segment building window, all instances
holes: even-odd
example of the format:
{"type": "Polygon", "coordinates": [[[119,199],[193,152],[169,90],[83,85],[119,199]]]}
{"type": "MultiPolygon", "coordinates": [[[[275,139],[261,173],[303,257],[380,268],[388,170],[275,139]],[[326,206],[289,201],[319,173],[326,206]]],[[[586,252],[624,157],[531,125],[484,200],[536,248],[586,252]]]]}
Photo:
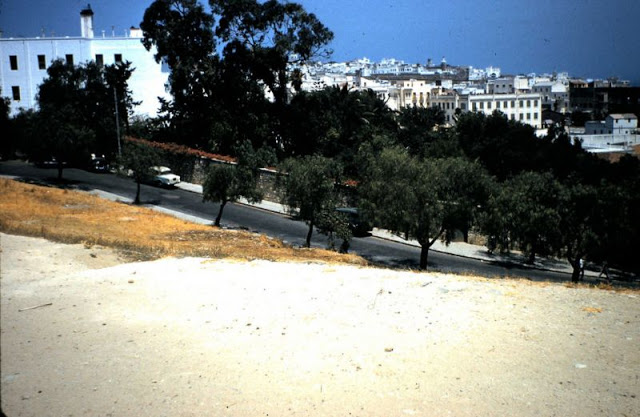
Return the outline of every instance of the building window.
{"type": "Polygon", "coordinates": [[[489,102],[487,104],[487,109],[491,109],[492,108],[492,104],[493,103],[489,102]]]}
{"type": "Polygon", "coordinates": [[[500,109],[500,102],[498,102],[500,101],[496,102],[496,109],[500,109]]]}
{"type": "Polygon", "coordinates": [[[527,120],[531,120],[531,113],[527,113],[526,116],[526,118],[527,120]]]}
{"type": "Polygon", "coordinates": [[[531,100],[527,100],[527,106],[528,108],[531,107],[531,100]]]}
{"type": "Polygon", "coordinates": [[[104,64],[104,59],[102,54],[96,54],[95,59],[96,64],[99,66],[103,66],[104,64]]]}
{"type": "Polygon", "coordinates": [[[74,65],[74,61],[73,56],[72,54],[66,54],[65,57],[66,63],[69,65],[74,65]]]}
{"type": "Polygon", "coordinates": [[[524,101],[522,100],[521,99],[519,104],[521,108],[524,107],[524,101]]]}
{"type": "Polygon", "coordinates": [[[538,100],[534,100],[534,107],[538,107],[538,100]]]}
{"type": "Polygon", "coordinates": [[[466,110],[466,103],[461,103],[461,108],[462,110],[466,110]]]}
{"type": "Polygon", "coordinates": [[[45,70],[46,68],[46,59],[45,55],[39,55],[37,56],[38,62],[38,68],[41,70],[45,70]]]}
{"type": "Polygon", "coordinates": [[[480,109],[484,109],[484,102],[480,102],[479,105],[479,107],[480,109]]]}
{"type": "Polygon", "coordinates": [[[115,63],[122,63],[122,54],[114,54],[114,59],[115,63]]]}
{"type": "Polygon", "coordinates": [[[510,117],[511,120],[515,120],[515,115],[513,114],[511,114],[510,117]]]}
{"type": "Polygon", "coordinates": [[[16,55],[11,55],[9,56],[10,62],[10,69],[15,71],[18,70],[18,60],[16,55]]]}
{"type": "Polygon", "coordinates": [[[524,120],[524,114],[519,114],[519,120],[522,120],[520,121],[524,120]]]}
{"type": "Polygon", "coordinates": [[[515,108],[515,101],[511,101],[511,108],[515,108]]]}
{"type": "Polygon", "coordinates": [[[534,114],[534,119],[537,120],[538,118],[538,114],[536,111],[534,114]]]}
{"type": "Polygon", "coordinates": [[[476,103],[472,103],[472,110],[475,111],[477,110],[477,106],[476,103]]]}
{"type": "Polygon", "coordinates": [[[14,101],[21,101],[20,88],[19,86],[12,86],[12,96],[14,101]]]}

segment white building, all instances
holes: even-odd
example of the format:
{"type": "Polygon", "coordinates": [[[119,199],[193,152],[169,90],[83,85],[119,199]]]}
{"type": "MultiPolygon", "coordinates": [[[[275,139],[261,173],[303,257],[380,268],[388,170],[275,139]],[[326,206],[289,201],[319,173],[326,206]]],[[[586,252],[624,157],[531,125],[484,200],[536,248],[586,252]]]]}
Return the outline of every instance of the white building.
{"type": "Polygon", "coordinates": [[[169,74],[168,69],[155,62],[153,55],[155,51],[147,51],[142,44],[142,31],[133,27],[121,36],[105,36],[104,30],[100,37],[94,37],[93,12],[89,7],[81,11],[80,21],[81,37],[68,37],[0,38],[0,86],[2,95],[11,99],[11,114],[15,115],[20,109],[35,109],[37,105],[36,98],[38,87],[47,76],[47,68],[54,59],[63,59],[75,65],[93,60],[97,63],[107,65],[121,62],[130,61],[135,69],[129,81],[129,85],[134,101],[142,102],[134,111],[138,114],[156,115],[159,106],[158,97],[170,98],[165,89],[169,74]]]}
{"type": "Polygon", "coordinates": [[[544,108],[562,113],[568,112],[569,104],[569,98],[568,85],[555,81],[538,81],[533,84],[531,88],[533,93],[539,93],[542,98],[543,109],[544,108]]]}
{"type": "Polygon", "coordinates": [[[474,94],[467,91],[461,93],[453,89],[452,80],[442,80],[438,83],[415,79],[390,81],[389,84],[376,82],[362,77],[356,83],[356,88],[363,89],[371,89],[376,92],[377,96],[386,102],[387,106],[393,110],[397,111],[403,108],[412,106],[429,108],[435,106],[442,110],[445,116],[445,122],[450,125],[454,125],[457,113],[470,111],[483,113],[490,116],[496,109],[505,114],[508,119],[528,124],[537,129],[542,129],[542,102],[540,94],[532,93],[490,94],[474,94]]]}
{"type": "Polygon", "coordinates": [[[640,136],[638,133],[638,120],[636,115],[632,114],[611,114],[603,121],[589,121],[585,123],[584,134],[571,134],[572,139],[581,141],[583,148],[591,152],[629,151],[630,147],[640,144],[640,136]]]}
{"type": "Polygon", "coordinates": [[[585,123],[585,134],[588,135],[615,135],[614,136],[634,134],[638,127],[638,118],[633,114],[609,114],[604,121],[589,121],[585,123]]]}
{"type": "Polygon", "coordinates": [[[614,135],[625,135],[632,134],[638,127],[638,120],[635,114],[609,114],[605,120],[605,123],[610,133],[614,135]]]}
{"type": "Polygon", "coordinates": [[[510,76],[501,78],[489,79],[487,82],[487,94],[504,94],[523,93],[527,93],[531,91],[530,88],[528,78],[520,76],[510,76]]]}
{"type": "Polygon", "coordinates": [[[460,104],[461,111],[468,111],[481,112],[488,115],[497,110],[505,114],[508,119],[521,122],[532,126],[537,129],[542,128],[542,115],[541,98],[539,94],[531,93],[515,93],[511,94],[493,94],[471,95],[464,97],[460,104]]]}

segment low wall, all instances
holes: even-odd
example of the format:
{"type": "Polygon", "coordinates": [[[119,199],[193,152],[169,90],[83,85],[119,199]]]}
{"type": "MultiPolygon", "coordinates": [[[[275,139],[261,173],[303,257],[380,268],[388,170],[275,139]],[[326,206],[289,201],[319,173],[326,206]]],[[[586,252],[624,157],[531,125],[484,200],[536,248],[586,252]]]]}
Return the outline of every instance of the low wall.
{"type": "MultiPolygon", "coordinates": [[[[153,147],[159,152],[161,160],[161,164],[170,167],[172,171],[181,177],[182,181],[197,184],[203,184],[205,179],[208,168],[211,164],[235,164],[233,158],[204,152],[199,150],[190,149],[180,145],[152,142],[144,140],[132,138],[127,138],[127,140],[131,140],[146,144],[153,147]]],[[[260,169],[260,175],[258,183],[259,188],[263,193],[265,201],[280,202],[281,198],[280,194],[276,187],[276,180],[278,173],[272,169],[260,169]]],[[[339,191],[341,195],[342,205],[346,207],[356,206],[356,192],[354,187],[341,185],[339,191]]]]}
{"type": "Polygon", "coordinates": [[[614,135],[610,134],[598,135],[588,135],[571,135],[572,139],[581,141],[583,148],[588,149],[608,148],[612,146],[617,146],[629,148],[629,147],[640,144],[640,135],[631,134],[629,135],[614,135]]]}

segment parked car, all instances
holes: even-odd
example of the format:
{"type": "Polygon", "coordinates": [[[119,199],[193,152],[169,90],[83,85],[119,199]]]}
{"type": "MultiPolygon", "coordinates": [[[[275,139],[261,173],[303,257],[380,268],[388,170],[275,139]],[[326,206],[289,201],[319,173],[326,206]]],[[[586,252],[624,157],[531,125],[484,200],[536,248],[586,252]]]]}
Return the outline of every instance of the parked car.
{"type": "Polygon", "coordinates": [[[173,173],[172,173],[171,169],[165,166],[153,166],[151,169],[154,174],[153,181],[157,185],[169,187],[179,183],[181,177],[173,173]]]}
{"type": "Polygon", "coordinates": [[[104,155],[100,156],[94,155],[96,154],[92,154],[88,163],[88,170],[95,172],[109,172],[109,166],[104,155]]]}
{"type": "Polygon", "coordinates": [[[354,236],[367,236],[372,229],[371,225],[362,219],[359,213],[358,208],[354,207],[345,207],[341,208],[336,208],[336,211],[343,214],[347,217],[350,229],[354,236]]]}
{"type": "MultiPolygon", "coordinates": [[[[34,165],[39,168],[57,168],[58,166],[58,162],[56,158],[52,156],[52,157],[40,159],[34,161],[34,165]]],[[[65,168],[67,166],[67,162],[63,160],[62,164],[65,168]]]]}

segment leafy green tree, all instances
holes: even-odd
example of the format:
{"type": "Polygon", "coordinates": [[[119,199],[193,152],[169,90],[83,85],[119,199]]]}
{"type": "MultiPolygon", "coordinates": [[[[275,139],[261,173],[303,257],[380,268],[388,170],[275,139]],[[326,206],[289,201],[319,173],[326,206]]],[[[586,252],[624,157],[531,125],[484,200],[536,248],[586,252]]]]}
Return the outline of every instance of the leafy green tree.
{"type": "Polygon", "coordinates": [[[137,141],[129,140],[125,140],[121,156],[119,162],[127,169],[131,170],[131,173],[137,185],[136,194],[133,204],[141,204],[141,183],[150,181],[154,175],[152,167],[159,163],[159,157],[156,149],[137,141]]]}
{"type": "Polygon", "coordinates": [[[104,66],[91,61],[78,67],[84,73],[85,79],[80,94],[81,99],[78,109],[95,135],[95,141],[92,152],[112,156],[117,153],[119,144],[118,134],[130,132],[129,118],[133,113],[134,107],[140,103],[134,101],[128,85],[128,81],[134,71],[129,61],[104,66]]]}
{"type": "Polygon", "coordinates": [[[32,124],[28,127],[16,122],[16,129],[28,129],[16,135],[24,135],[29,139],[19,145],[30,158],[36,160],[44,160],[53,157],[58,161],[58,177],[62,179],[63,167],[68,163],[83,167],[88,160],[90,152],[113,155],[117,147],[115,111],[115,105],[120,107],[121,123],[126,126],[127,117],[136,103],[131,99],[131,92],[128,88],[128,79],[133,72],[129,62],[110,66],[100,66],[93,62],[75,66],[56,59],[47,70],[48,76],[39,87],[37,98],[39,110],[28,116],[24,113],[21,119],[29,118],[32,124]],[[114,99],[114,88],[118,95],[117,104],[114,99]]]}
{"type": "Polygon", "coordinates": [[[485,233],[494,241],[497,247],[503,250],[509,250],[514,245],[520,249],[527,257],[528,262],[533,263],[537,255],[545,256],[557,253],[562,249],[562,239],[560,226],[562,220],[559,204],[562,188],[550,173],[523,172],[512,179],[502,184],[498,193],[490,198],[484,224],[485,233]]]}
{"type": "Polygon", "coordinates": [[[616,207],[618,211],[608,216],[617,227],[617,232],[614,232],[615,240],[609,247],[609,259],[610,263],[638,274],[640,273],[640,259],[637,255],[637,243],[640,239],[640,159],[631,155],[626,155],[613,165],[613,169],[609,176],[609,181],[619,187],[619,191],[610,196],[604,194],[599,197],[606,201],[610,201],[610,205],[616,207]]]}
{"type": "Polygon", "coordinates": [[[321,156],[307,156],[302,158],[288,158],[281,166],[277,184],[282,194],[282,202],[288,209],[291,214],[296,215],[307,223],[309,227],[306,239],[306,247],[310,247],[313,228],[318,225],[321,218],[327,218],[325,213],[334,211],[338,201],[335,185],[339,178],[341,169],[336,163],[329,159],[321,156]]]}
{"type": "Polygon", "coordinates": [[[600,199],[602,195],[596,187],[579,184],[571,184],[562,188],[559,200],[560,221],[559,228],[563,244],[562,251],[573,269],[572,274],[572,282],[579,282],[581,270],[581,260],[587,257],[594,261],[604,259],[603,246],[607,239],[606,227],[607,219],[603,210],[607,204],[600,199]]]}
{"type": "Polygon", "coordinates": [[[212,119],[216,109],[212,102],[217,95],[214,89],[220,75],[216,67],[218,60],[216,53],[216,41],[213,31],[214,19],[197,0],[154,0],[146,10],[141,25],[144,35],[143,44],[147,50],[155,49],[155,61],[166,63],[171,70],[169,78],[169,90],[173,98],[172,101],[161,101],[162,117],[166,124],[168,140],[197,147],[207,146],[212,134],[212,119]]]}
{"type": "Polygon", "coordinates": [[[31,157],[37,159],[47,159],[53,157],[57,160],[58,178],[62,179],[64,163],[79,163],[87,158],[95,142],[95,133],[90,129],[86,115],[83,111],[86,102],[83,91],[84,85],[87,79],[85,71],[81,68],[66,63],[61,60],[55,60],[47,70],[48,76],[40,86],[37,98],[39,107],[37,129],[38,142],[33,144],[28,151],[31,157]]]}
{"type": "Polygon", "coordinates": [[[288,156],[320,155],[335,159],[344,167],[345,175],[351,178],[357,178],[359,169],[357,154],[360,147],[376,137],[384,136],[390,139],[389,144],[395,139],[397,125],[392,111],[371,91],[350,91],[346,86],[341,88],[335,86],[314,92],[300,92],[292,98],[285,116],[285,132],[283,136],[283,152],[288,156]]]}
{"type": "Polygon", "coordinates": [[[214,164],[208,168],[205,180],[203,186],[203,201],[219,202],[220,204],[218,213],[214,225],[220,228],[220,223],[223,211],[227,203],[237,201],[242,195],[242,189],[243,184],[239,176],[239,171],[236,165],[218,164],[214,164]]]}
{"type": "Polygon", "coordinates": [[[222,41],[224,46],[224,60],[230,60],[246,68],[257,82],[262,82],[273,96],[276,106],[283,106],[288,100],[288,86],[291,83],[297,91],[301,86],[301,74],[299,69],[290,70],[290,65],[304,62],[316,56],[330,54],[326,47],[333,38],[333,33],[322,24],[314,14],[306,12],[300,4],[273,0],[262,2],[255,0],[209,0],[213,13],[220,16],[216,34],[222,41]]]}
{"type": "Polygon", "coordinates": [[[333,35],[313,15],[308,13],[298,4],[273,0],[265,2],[254,0],[209,0],[211,14],[195,0],[155,0],[146,11],[141,26],[144,32],[144,45],[149,49],[154,45],[157,50],[156,59],[165,61],[171,69],[170,85],[173,101],[163,103],[163,116],[175,141],[199,147],[209,147],[219,152],[232,152],[236,145],[250,139],[255,148],[265,142],[277,149],[281,132],[281,122],[288,98],[288,84],[300,87],[301,73],[295,69],[291,70],[290,65],[302,62],[323,51],[333,35]],[[265,92],[274,98],[271,103],[265,92]]]}
{"type": "Polygon", "coordinates": [[[275,155],[272,149],[262,148],[255,152],[250,143],[245,142],[238,151],[238,164],[214,164],[209,167],[203,186],[203,201],[209,201],[221,203],[214,225],[219,227],[224,208],[228,202],[234,202],[243,197],[253,204],[263,200],[263,193],[259,186],[259,169],[275,162],[275,155]]]}
{"type": "Polygon", "coordinates": [[[432,143],[436,141],[437,136],[436,127],[445,123],[445,116],[444,112],[436,107],[425,108],[412,106],[401,109],[397,116],[398,123],[400,127],[398,134],[398,142],[408,150],[411,155],[415,155],[423,158],[429,153],[428,149],[432,143]]]}
{"type": "Polygon", "coordinates": [[[474,160],[478,159],[491,175],[502,181],[524,171],[534,171],[541,165],[541,156],[539,151],[540,140],[536,137],[534,127],[516,121],[508,120],[506,116],[498,111],[496,111],[489,116],[479,113],[470,112],[461,114],[455,128],[455,132],[461,147],[468,158],[474,160]]]}
{"type": "Polygon", "coordinates": [[[317,229],[323,234],[328,235],[328,248],[335,251],[335,239],[337,238],[342,240],[339,250],[342,253],[347,253],[349,249],[350,244],[353,234],[349,226],[349,220],[347,215],[331,208],[337,206],[339,202],[335,202],[335,204],[328,204],[329,208],[320,212],[317,218],[317,229]]]}
{"type": "Polygon", "coordinates": [[[360,187],[361,204],[364,213],[374,224],[417,240],[421,246],[420,269],[427,269],[429,248],[438,240],[442,239],[448,244],[453,238],[456,231],[468,229],[476,216],[478,208],[487,198],[488,178],[481,167],[476,163],[459,158],[449,158],[429,160],[423,160],[409,155],[405,149],[390,148],[384,150],[381,154],[368,164],[366,175],[360,187]]]}
{"type": "MultiPolygon", "coordinates": [[[[130,120],[134,113],[134,107],[140,104],[140,102],[133,100],[132,92],[128,85],[128,81],[132,76],[135,69],[130,61],[126,61],[115,64],[104,66],[102,76],[103,83],[107,88],[104,98],[100,103],[106,108],[102,116],[115,121],[115,105],[118,108],[117,113],[120,125],[126,133],[130,133],[130,120]]],[[[92,62],[87,65],[94,65],[92,62]]],[[[113,126],[110,132],[113,133],[113,126]]]]}

